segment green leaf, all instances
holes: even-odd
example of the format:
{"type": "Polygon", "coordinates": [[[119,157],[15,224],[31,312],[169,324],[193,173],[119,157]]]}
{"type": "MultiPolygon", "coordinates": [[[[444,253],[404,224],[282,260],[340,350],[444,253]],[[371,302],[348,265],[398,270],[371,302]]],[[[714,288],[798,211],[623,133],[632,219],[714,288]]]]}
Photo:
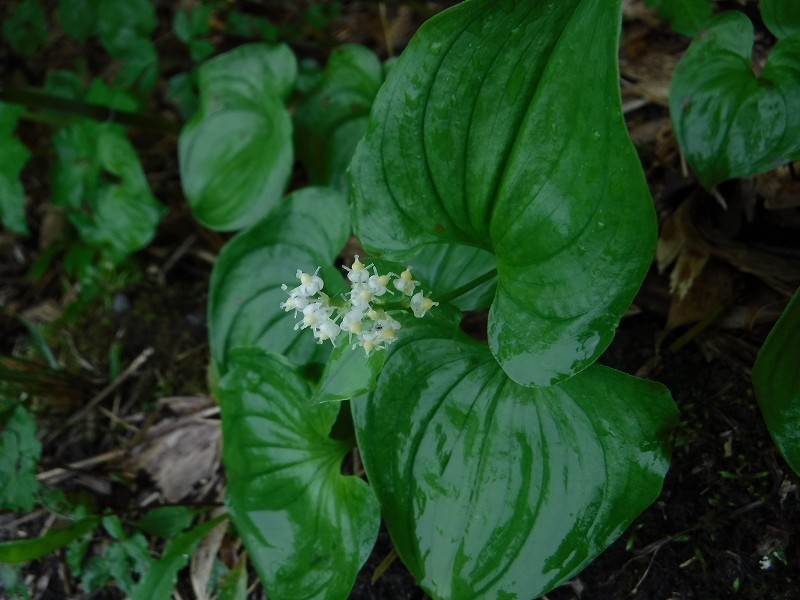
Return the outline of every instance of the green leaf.
{"type": "Polygon", "coordinates": [[[86,591],[93,591],[102,587],[113,579],[117,586],[128,596],[132,594],[136,586],[134,575],[147,573],[154,561],[149,552],[147,539],[139,533],[128,534],[123,527],[121,520],[115,515],[103,517],[102,522],[105,529],[116,541],[106,546],[101,556],[93,556],[87,563],[83,571],[82,584],[86,591]]]}
{"type": "Polygon", "coordinates": [[[295,114],[295,137],[298,159],[305,165],[311,182],[329,185],[344,192],[348,191],[344,172],[351,160],[357,144],[367,130],[367,116],[384,78],[383,69],[379,60],[373,52],[363,46],[347,44],[337,48],[332,52],[327,66],[319,83],[298,107],[295,114]]]}
{"type": "Polygon", "coordinates": [[[220,584],[219,591],[218,600],[246,600],[247,596],[247,579],[246,558],[242,557],[234,568],[225,575],[220,584]]]}
{"type": "Polygon", "coordinates": [[[800,33],[800,4],[795,0],[760,0],[760,7],[761,15],[766,26],[777,38],[783,38],[795,34],[800,33]]]}
{"type": "Polygon", "coordinates": [[[364,351],[358,348],[354,349],[345,341],[341,341],[338,347],[334,348],[325,366],[319,385],[313,394],[312,402],[326,402],[348,400],[369,392],[373,390],[378,376],[385,362],[385,352],[381,351],[374,352],[367,356],[364,351]]]}
{"type": "Polygon", "coordinates": [[[167,506],[157,507],[148,511],[143,517],[136,522],[137,527],[152,535],[165,538],[170,538],[176,535],[190,526],[199,511],[198,509],[186,506],[176,505],[174,506],[167,506]]]}
{"type": "Polygon", "coordinates": [[[709,188],[728,179],[748,176],[767,171],[800,156],[800,36],[792,36],[779,41],[772,50],[760,76],[754,74],[751,59],[753,40],[753,27],[748,18],[740,12],[730,12],[715,17],[692,44],[675,69],[670,90],[670,109],[676,136],[682,151],[704,185],[709,188]]]}
{"type": "Polygon", "coordinates": [[[21,540],[0,541],[0,562],[11,563],[25,562],[39,559],[64,546],[93,530],[99,522],[98,518],[93,517],[78,521],[67,527],[51,529],[44,535],[38,538],[21,540]]]}
{"type": "Polygon", "coordinates": [[[240,12],[234,10],[229,13],[226,25],[228,32],[231,36],[237,36],[250,38],[255,37],[260,38],[265,41],[276,41],[279,36],[279,30],[272,22],[265,18],[252,15],[240,12]]]}
{"type": "Polygon", "coordinates": [[[41,445],[36,437],[36,423],[32,416],[22,405],[18,405],[8,418],[0,435],[0,509],[31,511],[38,484],[36,477],[36,466],[41,455],[41,445]]]}
{"type": "Polygon", "coordinates": [[[281,197],[291,172],[293,160],[291,119],[282,101],[291,91],[297,72],[296,59],[286,45],[251,44],[240,47],[204,63],[199,69],[200,108],[182,130],[179,140],[179,155],[182,187],[193,212],[198,220],[212,229],[229,230],[241,229],[263,218],[281,197]]]}
{"type": "Polygon", "coordinates": [[[347,289],[341,276],[332,266],[333,260],[349,237],[349,215],[345,199],[339,193],[327,188],[306,188],[287,197],[265,219],[231,239],[219,254],[211,276],[208,313],[209,335],[212,359],[222,375],[227,370],[227,356],[236,346],[256,346],[284,355],[298,364],[324,361],[329,347],[318,345],[310,334],[293,330],[296,320],[279,307],[288,297],[281,285],[296,286],[296,269],[312,272],[319,266],[326,284],[325,292],[332,296],[347,289]]]}
{"type": "Polygon", "coordinates": [[[713,7],[710,0],[647,0],[646,5],[657,9],[660,17],[669,22],[675,31],[689,37],[694,37],[702,28],[712,15],[713,7]]]}
{"type": "Polygon", "coordinates": [[[798,290],[769,335],[758,354],[753,370],[753,384],[760,407],[768,428],[779,450],[795,473],[800,474],[800,372],[797,359],[800,346],[800,290],[798,290]]]}
{"type": "Polygon", "coordinates": [[[523,387],[508,379],[485,346],[458,333],[438,330],[428,324],[393,345],[374,393],[351,404],[362,459],[398,553],[414,576],[433,598],[534,598],[573,576],[623,532],[630,522],[659,495],[668,464],[667,440],[677,412],[666,388],[595,364],[562,384],[545,388],[523,387]]]}
{"type": "Polygon", "coordinates": [[[59,0],[58,11],[59,20],[62,28],[66,33],[77,41],[84,42],[91,35],[95,32],[97,22],[98,4],[95,0],[59,0]]]}
{"type": "Polygon", "coordinates": [[[159,62],[158,54],[154,44],[149,38],[140,36],[129,30],[124,30],[114,40],[115,46],[108,47],[109,52],[114,59],[122,62],[122,67],[114,80],[116,85],[123,87],[137,87],[145,91],[153,90],[158,80],[159,72],[158,68],[159,62]]]}
{"type": "Polygon", "coordinates": [[[148,36],[154,32],[158,23],[153,3],[149,0],[101,0],[98,4],[97,10],[98,18],[98,32],[105,46],[114,45],[113,40],[124,30],[129,30],[141,36],[148,36]]]}
{"type": "MultiPolygon", "coordinates": [[[[426,245],[416,254],[408,259],[408,264],[413,266],[414,276],[422,280],[431,290],[431,294],[434,300],[450,294],[479,278],[493,271],[496,267],[493,255],[483,249],[453,244],[426,245]]],[[[463,310],[473,310],[487,308],[491,305],[496,293],[497,279],[495,274],[486,281],[451,300],[452,304],[463,310]]]]}
{"type": "Polygon", "coordinates": [[[150,36],[155,29],[157,22],[154,7],[150,0],[102,0],[97,7],[97,31],[103,44],[113,58],[122,62],[123,66],[117,78],[117,83],[123,86],[137,85],[143,90],[150,90],[156,83],[158,76],[158,55],[150,36]]]}
{"type": "Polygon", "coordinates": [[[312,404],[310,387],[283,357],[256,349],[240,348],[231,354],[231,369],[220,384],[219,400],[222,411],[223,435],[223,460],[228,476],[228,503],[232,519],[248,550],[249,555],[270,597],[276,600],[337,599],[347,597],[359,569],[367,559],[377,536],[380,519],[377,502],[372,492],[363,480],[340,473],[342,460],[351,449],[350,444],[328,437],[339,410],[338,403],[312,404]]]}
{"type": "Polygon", "coordinates": [[[25,145],[12,135],[20,116],[24,111],[23,107],[16,105],[0,102],[0,143],[2,147],[2,160],[0,160],[0,221],[4,227],[11,231],[24,235],[29,233],[25,218],[25,207],[26,197],[19,175],[31,154],[25,145]]]}
{"type": "Polygon", "coordinates": [[[374,105],[369,130],[350,165],[356,234],[368,250],[397,259],[426,243],[452,243],[480,248],[495,255],[498,274],[497,293],[489,317],[489,341],[492,352],[512,379],[524,385],[547,385],[570,377],[592,363],[609,344],[621,315],[627,310],[649,266],[654,248],[656,227],[651,198],[622,117],[616,61],[621,14],[619,1],[564,0],[560,2],[476,0],[462,3],[434,17],[421,28],[393,68],[374,105]]]}
{"type": "Polygon", "coordinates": [[[21,567],[9,564],[0,563],[0,589],[3,589],[9,597],[18,600],[31,600],[30,594],[21,572],[21,567]]]}
{"type": "Polygon", "coordinates": [[[142,579],[135,587],[132,596],[132,600],[167,600],[171,598],[177,582],[177,574],[187,563],[199,543],[208,533],[226,517],[223,515],[200,524],[188,531],[179,535],[169,542],[160,559],[151,566],[142,579]]]}
{"type": "Polygon", "coordinates": [[[44,11],[39,0],[22,0],[3,22],[3,36],[16,52],[24,56],[30,56],[37,52],[45,43],[47,39],[47,31],[44,11]]]}
{"type": "Polygon", "coordinates": [[[166,93],[168,98],[177,108],[180,114],[184,119],[188,119],[197,110],[198,102],[194,72],[188,73],[180,73],[173,76],[168,80],[166,93]]]}
{"type": "Polygon", "coordinates": [[[116,262],[145,246],[152,240],[164,209],[152,194],[135,149],[125,137],[121,130],[110,124],[102,124],[84,120],[56,133],[53,140],[59,161],[54,170],[53,203],[70,209],[69,217],[84,241],[93,246],[106,249],[116,262]]]}

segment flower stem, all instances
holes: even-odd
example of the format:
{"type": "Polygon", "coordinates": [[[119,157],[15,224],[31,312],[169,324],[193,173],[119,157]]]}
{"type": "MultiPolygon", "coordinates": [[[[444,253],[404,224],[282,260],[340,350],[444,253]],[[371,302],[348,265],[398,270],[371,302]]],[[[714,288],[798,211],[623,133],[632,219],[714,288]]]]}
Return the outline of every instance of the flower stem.
{"type": "Polygon", "coordinates": [[[497,269],[495,268],[487,272],[466,284],[455,289],[448,293],[443,295],[436,300],[443,302],[448,302],[465,294],[475,288],[489,281],[497,275],[497,269]]]}

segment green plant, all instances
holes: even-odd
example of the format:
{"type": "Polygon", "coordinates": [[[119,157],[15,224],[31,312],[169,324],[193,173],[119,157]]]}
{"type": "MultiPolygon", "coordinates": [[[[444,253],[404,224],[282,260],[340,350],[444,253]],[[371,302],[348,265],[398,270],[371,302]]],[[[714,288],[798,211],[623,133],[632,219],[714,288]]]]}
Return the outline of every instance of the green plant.
{"type": "MultiPolygon", "coordinates": [[[[622,2],[467,0],[427,21],[390,70],[365,47],[347,45],[334,51],[324,71],[300,62],[286,44],[246,44],[197,66],[198,107],[179,132],[180,182],[194,217],[209,229],[236,232],[217,256],[209,289],[210,386],[221,407],[229,516],[271,598],[346,598],[384,519],[399,555],[432,598],[526,598],[541,595],[577,573],[610,544],[658,496],[668,465],[676,409],[665,387],[597,364],[650,267],[657,227],[649,191],[622,117],[616,65],[622,2]],[[370,484],[342,465],[357,447],[370,484]],[[296,159],[303,164],[310,186],[289,189],[296,159]],[[486,328],[461,325],[465,312],[486,316],[486,328]]],[[[761,115],[761,106],[795,102],[794,41],[788,33],[760,80],[743,71],[745,26],[740,15],[714,19],[676,76],[674,117],[679,140],[706,186],[774,165],[792,155],[793,112],[786,112],[786,129],[751,161],[729,151],[732,137],[718,136],[733,101],[694,102],[719,92],[705,86],[733,75],[752,114],[761,115]],[[695,73],[697,57],[713,62],[724,45],[734,47],[709,83],[695,73]],[[698,135],[697,128],[714,133],[714,145],[698,135]]],[[[69,544],[70,564],[90,591],[112,580],[132,598],[169,597],[179,568],[220,518],[191,527],[194,511],[152,511],[139,521],[72,506],[71,523],[31,540],[0,542],[0,562],[32,561],[69,544]],[[141,532],[172,539],[155,561],[141,532]],[[90,533],[100,531],[106,547],[87,560],[90,533]]],[[[148,243],[160,215],[132,147],[117,124],[76,118],[56,134],[55,196],[84,242],[120,259],[148,243]]],[[[62,24],[78,40],[94,34],[123,65],[119,81],[150,89],[152,8],[137,1],[125,23],[87,2],[62,0],[62,24]],[[142,53],[130,61],[119,40],[130,40],[142,53]],[[66,25],[67,8],[90,15],[66,25]]],[[[777,443],[795,466],[796,389],[786,348],[796,337],[796,300],[765,346],[755,372],[757,390],[777,443]]],[[[29,414],[17,407],[1,442],[14,451],[0,473],[18,480],[7,506],[28,509],[38,451],[29,414]]],[[[87,91],[68,75],[52,81],[50,93],[136,115],[142,99],[95,81],[87,91]]],[[[175,32],[198,60],[208,53],[208,6],[175,18],[175,32]]],[[[248,580],[243,559],[224,577],[219,590],[240,598],[248,580]]],[[[11,141],[16,160],[2,173],[14,193],[25,151],[11,141]]],[[[684,28],[693,32],[704,22],[707,3],[695,2],[684,28]]],[[[11,139],[19,110],[0,111],[0,134],[11,139]]],[[[21,230],[19,199],[2,217],[21,230]]],[[[675,16],[675,2],[655,2],[675,16]]],[[[14,571],[1,576],[17,586],[14,571]]]]}
{"type": "MultiPolygon", "coordinates": [[[[372,258],[349,265],[353,292],[331,264],[350,233],[350,214],[341,195],[321,188],[302,189],[282,200],[266,186],[267,172],[245,167],[246,185],[216,184],[216,178],[232,177],[236,154],[267,140],[254,134],[235,147],[208,147],[192,122],[182,135],[216,155],[197,169],[183,160],[184,185],[191,202],[195,172],[214,184],[197,186],[216,213],[212,222],[203,203],[196,212],[209,225],[230,229],[264,211],[263,220],[239,233],[223,249],[212,274],[209,308],[213,390],[221,403],[229,505],[232,518],[270,595],[277,598],[345,597],[377,536],[378,504],[402,559],[427,591],[436,598],[535,596],[569,577],[605,548],[658,493],[668,463],[667,439],[676,414],[665,388],[593,364],[611,339],[650,262],[656,233],[651,201],[621,118],[615,54],[620,20],[619,5],[464,2],[426,23],[399,59],[375,100],[366,134],[350,165],[352,228],[372,258]],[[488,345],[469,338],[458,329],[462,310],[489,309],[488,345]],[[359,308],[355,302],[373,294],[353,271],[400,282],[394,292],[359,308]],[[340,461],[357,441],[371,485],[340,473],[340,461]],[[319,301],[302,322],[316,333],[298,332],[284,311],[319,301]],[[332,434],[333,424],[352,413],[353,432],[332,434]],[[430,291],[430,298],[402,293],[415,284],[430,291]],[[360,334],[348,315],[363,310],[360,334]],[[286,288],[298,268],[299,288],[286,288]]],[[[212,60],[227,67],[226,110],[255,104],[240,91],[262,98],[260,83],[288,73],[272,91],[292,88],[295,70],[291,59],[244,61],[243,50],[212,60]]],[[[207,139],[214,139],[213,112],[203,110],[207,139]]],[[[312,102],[326,102],[324,80],[312,102]]]]}
{"type": "MultiPolygon", "coordinates": [[[[800,5],[786,0],[763,0],[760,4],[761,15],[765,25],[777,40],[762,68],[756,71],[751,57],[753,49],[753,23],[741,12],[729,12],[718,15],[705,23],[675,70],[670,89],[670,109],[677,140],[685,157],[707,189],[727,180],[759,174],[800,158],[800,5]]],[[[767,426],[778,448],[794,471],[800,473],[800,442],[797,437],[800,414],[798,393],[800,389],[792,358],[800,342],[797,293],[759,353],[753,372],[753,382],[767,426]]]]}
{"type": "Polygon", "coordinates": [[[800,374],[797,368],[797,352],[800,340],[800,291],[797,291],[785,311],[772,330],[760,351],[753,369],[753,383],[758,401],[768,428],[779,450],[795,473],[800,474],[800,407],[800,374]]]}
{"type": "MultiPolygon", "coordinates": [[[[43,90],[16,88],[3,89],[0,99],[0,136],[4,149],[0,182],[0,216],[5,226],[22,234],[28,233],[25,217],[25,196],[18,177],[31,153],[13,134],[19,119],[39,120],[53,125],[52,145],[56,160],[52,175],[52,204],[64,210],[73,230],[68,230],[47,249],[37,271],[43,270],[57,255],[62,255],[69,275],[79,281],[85,297],[95,295],[105,287],[102,273],[124,264],[130,255],[150,243],[165,209],[152,194],[136,150],[128,139],[124,125],[114,122],[117,111],[124,117],[139,112],[158,74],[158,58],[149,36],[155,26],[153,7],[149,2],[121,3],[111,0],[96,3],[77,0],[62,0],[59,5],[60,24],[70,36],[81,42],[96,34],[109,53],[119,64],[112,86],[97,77],[86,84],[88,78],[78,71],[55,71],[48,74],[43,90]]],[[[11,28],[27,4],[23,3],[3,24],[11,28]]],[[[138,121],[134,116],[133,121],[147,125],[147,119],[138,121]]],[[[149,125],[163,125],[157,119],[149,125]]]]}
{"type": "Polygon", "coordinates": [[[677,139],[690,165],[694,168],[703,184],[710,188],[726,180],[764,172],[800,157],[800,34],[796,33],[780,39],[771,52],[759,76],[754,73],[752,62],[753,27],[748,18],[741,12],[729,12],[717,16],[708,22],[676,67],[670,89],[670,109],[677,139]]]}

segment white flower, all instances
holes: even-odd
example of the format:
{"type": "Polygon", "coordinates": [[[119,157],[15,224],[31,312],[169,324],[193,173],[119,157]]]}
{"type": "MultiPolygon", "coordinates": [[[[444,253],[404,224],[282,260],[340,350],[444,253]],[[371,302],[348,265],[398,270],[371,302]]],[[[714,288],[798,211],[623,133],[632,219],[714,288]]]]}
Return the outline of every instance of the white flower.
{"type": "Polygon", "coordinates": [[[411,267],[407,267],[407,269],[402,272],[399,278],[394,280],[393,284],[396,289],[408,296],[412,296],[415,288],[419,283],[418,281],[414,281],[411,272],[411,267]]]}
{"type": "Polygon", "coordinates": [[[324,321],[313,331],[320,344],[321,343],[329,339],[335,347],[335,340],[341,331],[341,328],[333,320],[328,318],[324,321]]]}
{"type": "Polygon", "coordinates": [[[367,283],[369,288],[375,296],[381,296],[388,291],[387,287],[391,279],[391,273],[386,275],[378,275],[376,270],[375,275],[370,276],[367,283]]]}
{"type": "Polygon", "coordinates": [[[350,268],[344,266],[344,268],[348,273],[347,277],[352,283],[359,284],[363,284],[368,281],[369,277],[368,267],[361,262],[358,255],[355,255],[354,261],[350,268]]]}
{"type": "Polygon", "coordinates": [[[313,296],[323,288],[324,282],[317,274],[321,268],[318,267],[313,274],[306,273],[298,269],[296,273],[297,278],[300,279],[301,285],[294,289],[298,290],[298,294],[307,297],[313,296]]]}
{"type": "Polygon", "coordinates": [[[375,350],[385,349],[385,343],[379,339],[380,332],[372,331],[366,331],[368,332],[363,332],[358,335],[358,343],[353,345],[353,348],[360,346],[364,349],[366,355],[369,356],[372,351],[375,350]]]}
{"type": "Polygon", "coordinates": [[[390,316],[385,314],[376,323],[375,330],[380,332],[380,339],[386,344],[391,344],[396,338],[397,331],[401,328],[401,324],[390,316]]]}
{"type": "Polygon", "coordinates": [[[364,312],[370,308],[370,303],[373,298],[373,293],[366,285],[360,284],[354,284],[353,288],[350,293],[350,301],[353,307],[364,312]]]}
{"type": "MultiPolygon", "coordinates": [[[[303,310],[310,303],[309,299],[298,292],[299,288],[294,288],[289,294],[289,298],[279,306],[287,312],[294,310],[296,315],[297,310],[303,310]]],[[[286,291],[286,286],[282,286],[286,291]]]]}
{"type": "Polygon", "coordinates": [[[421,318],[434,306],[436,306],[440,303],[432,301],[430,298],[424,296],[422,292],[418,292],[411,298],[411,308],[415,317],[421,318]]]}
{"type": "Polygon", "coordinates": [[[362,320],[364,317],[364,313],[359,310],[354,308],[345,314],[343,318],[342,317],[341,329],[351,334],[359,334],[362,330],[362,320]]]}

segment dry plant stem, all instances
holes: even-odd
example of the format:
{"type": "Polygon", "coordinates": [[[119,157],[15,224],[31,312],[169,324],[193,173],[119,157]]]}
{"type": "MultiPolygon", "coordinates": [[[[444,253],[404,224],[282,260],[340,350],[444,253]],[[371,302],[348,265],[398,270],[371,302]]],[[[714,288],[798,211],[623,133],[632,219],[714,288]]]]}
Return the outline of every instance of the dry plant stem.
{"type": "Polygon", "coordinates": [[[20,526],[37,519],[44,515],[46,511],[45,509],[37,509],[15,520],[1,526],[0,525],[0,530],[11,530],[15,529],[20,526]]]}
{"type": "Polygon", "coordinates": [[[63,468],[56,468],[37,474],[37,480],[45,482],[56,483],[67,477],[74,475],[76,471],[119,459],[125,456],[127,450],[117,449],[84,460],[69,464],[63,468]]]}
{"type": "Polygon", "coordinates": [[[653,564],[656,556],[658,552],[662,546],[658,546],[653,552],[647,567],[638,581],[630,593],[631,596],[635,595],[645,580],[650,571],[653,564]]]}
{"type": "Polygon", "coordinates": [[[130,363],[130,364],[117,378],[110,383],[99,393],[84,407],[76,412],[66,423],[66,427],[71,426],[85,418],[88,413],[96,406],[106,398],[140,368],[150,357],[154,353],[154,349],[151,347],[146,349],[130,363]]]}
{"type": "Polygon", "coordinates": [[[727,302],[720,305],[706,317],[697,323],[671,344],[669,348],[670,352],[674,353],[678,351],[704,331],[716,321],[732,306],[732,302],[727,302]]]}
{"type": "Polygon", "coordinates": [[[164,284],[166,275],[187,253],[197,239],[196,235],[192,234],[168,257],[161,269],[159,275],[160,281],[164,284]]]}
{"type": "Polygon", "coordinates": [[[101,406],[97,408],[101,413],[109,418],[109,420],[135,434],[139,433],[139,429],[132,425],[127,420],[123,419],[113,412],[101,406]]]}
{"type": "Polygon", "coordinates": [[[398,554],[395,548],[392,548],[390,552],[387,555],[375,569],[371,578],[371,584],[375,584],[375,583],[385,572],[397,558],[398,554]]]}
{"type": "Polygon", "coordinates": [[[390,57],[394,57],[394,48],[393,50],[394,42],[392,36],[390,24],[388,19],[386,6],[385,2],[379,2],[379,13],[384,35],[384,40],[388,56],[390,57]]]}

